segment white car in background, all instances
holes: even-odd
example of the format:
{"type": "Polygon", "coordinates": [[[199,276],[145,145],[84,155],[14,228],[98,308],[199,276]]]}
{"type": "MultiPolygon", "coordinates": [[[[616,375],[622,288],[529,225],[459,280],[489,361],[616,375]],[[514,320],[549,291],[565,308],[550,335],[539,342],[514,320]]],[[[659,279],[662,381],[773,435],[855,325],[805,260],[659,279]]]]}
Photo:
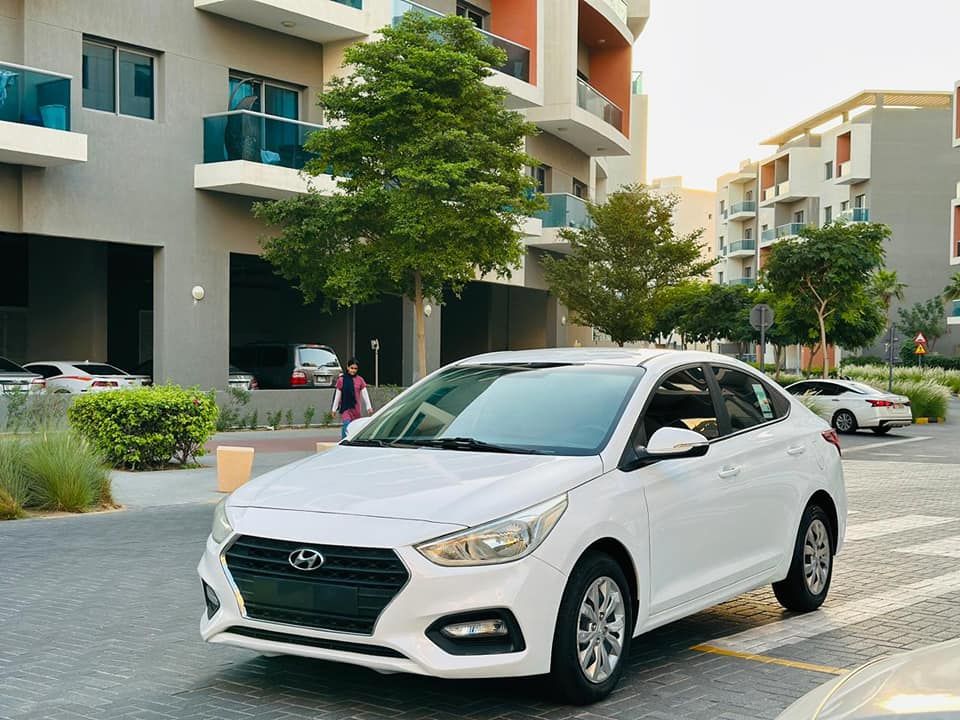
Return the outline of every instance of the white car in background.
{"type": "Polygon", "coordinates": [[[45,387],[44,379],[39,374],[28,371],[7,358],[0,356],[0,394],[21,392],[30,393],[41,393],[45,387]]]}
{"type": "Polygon", "coordinates": [[[891,429],[912,424],[912,414],[909,398],[885,392],[856,381],[832,380],[805,380],[790,385],[786,389],[791,395],[811,395],[816,397],[818,407],[822,415],[830,420],[832,426],[842,433],[852,433],[861,428],[867,428],[880,435],[888,433],[891,429]]]}
{"type": "Polygon", "coordinates": [[[289,654],[362,665],[376,670],[455,678],[551,675],[553,690],[569,703],[585,704],[608,696],[623,675],[633,637],[769,583],[782,606],[800,612],[816,610],[827,598],[835,555],[843,543],[847,504],[836,431],[756,370],[728,357],[700,352],[556,349],[486,354],[446,366],[414,385],[370,417],[351,422],[346,440],[330,450],[260,476],[219,503],[199,567],[205,606],[199,625],[203,639],[268,654],[289,654]]]}
{"type": "Polygon", "coordinates": [[[134,388],[149,384],[150,378],[146,376],[134,375],[116,367],[105,363],[91,362],[40,361],[28,363],[23,367],[42,376],[45,380],[48,391],[58,393],[82,393],[134,388]]]}

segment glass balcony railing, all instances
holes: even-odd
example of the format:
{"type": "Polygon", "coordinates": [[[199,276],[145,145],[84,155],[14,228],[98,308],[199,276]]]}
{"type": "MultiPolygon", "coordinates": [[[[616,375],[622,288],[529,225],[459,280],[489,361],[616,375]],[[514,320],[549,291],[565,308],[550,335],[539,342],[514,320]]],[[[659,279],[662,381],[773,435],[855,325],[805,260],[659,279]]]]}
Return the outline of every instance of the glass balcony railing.
{"type": "Polygon", "coordinates": [[[753,286],[756,282],[754,278],[733,278],[735,279],[730,279],[725,283],[728,285],[738,285],[753,286]]]}
{"type": "Polygon", "coordinates": [[[210,115],[203,117],[203,163],[211,163],[236,160],[242,160],[300,170],[314,155],[304,149],[308,136],[323,127],[312,124],[250,111],[241,110],[210,115]]]}
{"type": "Polygon", "coordinates": [[[573,195],[565,193],[551,193],[543,195],[548,203],[548,209],[537,213],[533,216],[542,220],[543,228],[559,228],[566,227],[585,228],[593,226],[588,213],[586,201],[573,195]]]}
{"type": "Polygon", "coordinates": [[[960,300],[953,300],[952,303],[952,313],[951,313],[953,317],[960,317],[960,300]]]}
{"type": "Polygon", "coordinates": [[[359,10],[363,10],[363,0],[333,0],[333,2],[351,7],[359,10]]]}
{"type": "Polygon", "coordinates": [[[622,109],[604,96],[594,88],[584,81],[578,78],[577,83],[577,102],[578,106],[603,120],[618,130],[622,130],[623,124],[623,113],[622,109]]]}
{"type": "MultiPolygon", "coordinates": [[[[530,50],[526,47],[484,30],[479,30],[488,43],[503,50],[507,56],[507,60],[505,64],[494,69],[528,83],[530,76],[530,50]]],[[[435,17],[444,17],[443,13],[407,0],[394,0],[392,24],[395,25],[399,23],[401,17],[408,12],[416,12],[435,17]]]]}
{"type": "Polygon", "coordinates": [[[727,254],[733,254],[746,251],[754,251],[756,248],[756,242],[752,239],[746,239],[730,243],[727,247],[727,254]]]}
{"type": "Polygon", "coordinates": [[[772,228],[762,230],[761,237],[761,244],[772,242],[776,239],[776,229],[772,228]]]}
{"type": "Polygon", "coordinates": [[[70,76],[53,73],[8,63],[0,63],[0,121],[4,121],[66,131],[70,131],[71,109],[70,89],[71,81],[70,76]]]}
{"type": "Polygon", "coordinates": [[[731,204],[729,211],[731,215],[747,212],[751,213],[756,211],[756,203],[753,201],[745,201],[731,204]]]}
{"type": "Polygon", "coordinates": [[[780,239],[783,238],[797,236],[806,225],[803,223],[789,223],[776,227],[776,238],[780,239]]]}
{"type": "Polygon", "coordinates": [[[839,216],[842,219],[852,222],[869,222],[870,219],[869,208],[853,208],[841,212],[839,216]]]}

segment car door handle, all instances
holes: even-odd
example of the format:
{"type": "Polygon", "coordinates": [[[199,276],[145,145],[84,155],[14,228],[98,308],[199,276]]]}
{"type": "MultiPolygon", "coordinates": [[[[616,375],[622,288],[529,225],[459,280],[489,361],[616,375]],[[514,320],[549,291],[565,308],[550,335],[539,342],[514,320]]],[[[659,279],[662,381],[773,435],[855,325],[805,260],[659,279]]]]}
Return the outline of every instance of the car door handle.
{"type": "Polygon", "coordinates": [[[795,456],[800,455],[804,453],[806,449],[806,447],[802,445],[798,446],[788,447],[786,451],[788,455],[795,456]]]}
{"type": "Polygon", "coordinates": [[[742,467],[738,466],[724,465],[718,472],[718,476],[723,479],[731,478],[739,475],[742,467]]]}

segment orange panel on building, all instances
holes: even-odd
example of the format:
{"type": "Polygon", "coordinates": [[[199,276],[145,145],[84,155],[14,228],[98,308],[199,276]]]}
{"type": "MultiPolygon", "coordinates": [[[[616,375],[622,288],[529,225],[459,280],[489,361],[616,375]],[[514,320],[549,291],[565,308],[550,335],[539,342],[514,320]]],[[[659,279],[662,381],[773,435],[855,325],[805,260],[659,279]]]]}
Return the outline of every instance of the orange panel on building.
{"type": "Polygon", "coordinates": [[[960,257],[960,206],[958,206],[953,208],[954,213],[953,218],[953,225],[954,257],[960,257]]]}
{"type": "Polygon", "coordinates": [[[578,1],[578,35],[580,42],[589,49],[590,60],[588,68],[589,84],[610,101],[622,110],[622,123],[619,129],[624,135],[629,137],[632,72],[632,47],[616,27],[611,24],[602,14],[582,0],[578,1]]]}
{"type": "Polygon", "coordinates": [[[851,157],[851,134],[849,131],[838,136],[836,140],[836,159],[837,171],[839,175],[839,167],[841,164],[849,161],[851,157]]]}
{"type": "Polygon", "coordinates": [[[537,0],[491,0],[491,32],[528,48],[530,52],[530,61],[529,80],[530,84],[537,85],[537,79],[538,35],[537,0]]]}
{"type": "Polygon", "coordinates": [[[761,166],[761,189],[765,190],[775,185],[775,162],[771,162],[761,166]]]}

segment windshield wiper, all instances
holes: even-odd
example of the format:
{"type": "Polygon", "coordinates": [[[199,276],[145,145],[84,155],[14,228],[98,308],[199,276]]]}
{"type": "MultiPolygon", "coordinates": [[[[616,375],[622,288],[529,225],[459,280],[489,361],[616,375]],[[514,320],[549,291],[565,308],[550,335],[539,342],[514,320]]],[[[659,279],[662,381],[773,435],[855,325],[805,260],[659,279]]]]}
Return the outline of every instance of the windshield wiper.
{"type": "Polygon", "coordinates": [[[342,445],[361,446],[386,447],[386,443],[382,440],[368,439],[345,440],[340,441],[342,445]]]}
{"type": "Polygon", "coordinates": [[[453,450],[524,454],[542,454],[535,450],[517,447],[494,444],[468,437],[438,437],[425,439],[412,439],[404,441],[404,444],[453,450]]]}

